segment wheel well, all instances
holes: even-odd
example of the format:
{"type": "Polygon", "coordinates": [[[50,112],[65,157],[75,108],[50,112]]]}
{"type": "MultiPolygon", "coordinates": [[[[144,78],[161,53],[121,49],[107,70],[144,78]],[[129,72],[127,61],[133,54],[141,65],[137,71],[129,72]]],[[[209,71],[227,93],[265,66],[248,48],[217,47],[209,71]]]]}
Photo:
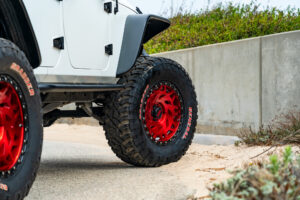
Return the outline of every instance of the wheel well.
{"type": "Polygon", "coordinates": [[[35,68],[40,65],[41,59],[39,49],[32,26],[23,3],[21,0],[2,0],[0,3],[0,37],[10,40],[14,43],[24,52],[28,59],[32,67],[35,68]]]}

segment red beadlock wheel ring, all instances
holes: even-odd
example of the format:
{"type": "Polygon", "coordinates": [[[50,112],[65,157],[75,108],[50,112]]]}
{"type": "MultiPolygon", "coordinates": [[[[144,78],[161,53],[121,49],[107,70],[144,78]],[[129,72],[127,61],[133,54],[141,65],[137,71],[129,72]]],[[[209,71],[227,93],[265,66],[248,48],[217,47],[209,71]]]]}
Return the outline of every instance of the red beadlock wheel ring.
{"type": "Polygon", "coordinates": [[[154,142],[164,144],[169,142],[175,137],[180,125],[182,116],[182,104],[179,93],[175,87],[171,84],[167,82],[163,82],[154,86],[150,89],[148,95],[146,95],[145,105],[143,107],[143,123],[147,133],[154,142]]]}
{"type": "Polygon", "coordinates": [[[8,82],[4,81],[0,81],[0,171],[8,171],[12,169],[18,161],[22,152],[23,145],[24,139],[24,118],[22,106],[20,98],[16,90],[12,84],[8,82]]]}

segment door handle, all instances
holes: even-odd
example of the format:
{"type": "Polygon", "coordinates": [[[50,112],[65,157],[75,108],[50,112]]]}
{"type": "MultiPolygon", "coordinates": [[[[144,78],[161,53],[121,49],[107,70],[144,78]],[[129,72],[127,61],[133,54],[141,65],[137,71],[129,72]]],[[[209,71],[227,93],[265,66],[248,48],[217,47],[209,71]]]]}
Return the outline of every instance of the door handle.
{"type": "Polygon", "coordinates": [[[118,0],[114,0],[116,1],[116,7],[114,9],[114,14],[117,14],[119,11],[119,5],[118,0]]]}

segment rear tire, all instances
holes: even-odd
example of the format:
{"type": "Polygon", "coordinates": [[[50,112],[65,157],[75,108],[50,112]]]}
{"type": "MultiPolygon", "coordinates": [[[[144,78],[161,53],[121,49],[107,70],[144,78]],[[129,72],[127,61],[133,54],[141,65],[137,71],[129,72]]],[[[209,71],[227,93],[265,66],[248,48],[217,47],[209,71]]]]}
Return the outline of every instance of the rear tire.
{"type": "Polygon", "coordinates": [[[0,199],[7,200],[18,200],[23,199],[28,193],[35,179],[40,161],[42,147],[43,133],[42,121],[41,102],[38,86],[32,69],[24,53],[12,43],[4,39],[0,39],[0,134],[2,137],[0,140],[0,199]]]}
{"type": "Polygon", "coordinates": [[[125,85],[125,89],[117,93],[111,94],[106,103],[104,108],[105,116],[105,122],[104,126],[105,134],[109,144],[116,155],[125,162],[136,166],[155,167],[178,161],[187,151],[192,141],[195,130],[197,118],[197,103],[195,90],[191,80],[185,70],[177,63],[171,60],[163,58],[141,57],[137,61],[135,67],[120,78],[119,83],[125,85]]]}

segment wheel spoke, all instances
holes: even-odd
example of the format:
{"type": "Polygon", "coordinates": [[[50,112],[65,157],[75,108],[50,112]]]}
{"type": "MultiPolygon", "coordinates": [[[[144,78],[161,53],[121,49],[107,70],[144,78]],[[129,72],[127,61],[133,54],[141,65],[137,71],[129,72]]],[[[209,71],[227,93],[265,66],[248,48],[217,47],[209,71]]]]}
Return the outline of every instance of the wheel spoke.
{"type": "Polygon", "coordinates": [[[169,95],[166,96],[166,100],[167,99],[172,103],[170,104],[174,104],[174,102],[176,98],[176,94],[173,90],[173,92],[167,94],[169,95]]]}
{"type": "Polygon", "coordinates": [[[8,106],[2,107],[0,107],[0,118],[5,119],[5,126],[10,128],[20,125],[18,124],[21,118],[20,114],[21,113],[17,111],[18,109],[18,105],[14,105],[9,107],[8,106]]]}
{"type": "Polygon", "coordinates": [[[7,99],[7,97],[6,92],[7,94],[8,89],[9,88],[5,87],[1,89],[0,90],[0,104],[2,104],[6,103],[7,99]]]}
{"type": "Polygon", "coordinates": [[[4,92],[2,98],[0,98],[0,104],[6,105],[6,106],[10,105],[8,106],[14,105],[12,101],[13,97],[11,92],[10,90],[6,90],[5,93],[4,92]]]}
{"type": "Polygon", "coordinates": [[[159,132],[161,128],[162,127],[156,126],[155,127],[151,129],[151,134],[153,138],[156,138],[159,134],[159,132]]]}
{"type": "Polygon", "coordinates": [[[2,127],[0,127],[0,157],[6,152],[4,152],[5,150],[5,146],[7,138],[6,137],[5,129],[2,125],[2,127]]]}
{"type": "Polygon", "coordinates": [[[7,137],[7,132],[5,135],[6,137],[3,143],[4,145],[4,154],[10,154],[11,150],[11,147],[9,143],[9,139],[7,137]]]}

